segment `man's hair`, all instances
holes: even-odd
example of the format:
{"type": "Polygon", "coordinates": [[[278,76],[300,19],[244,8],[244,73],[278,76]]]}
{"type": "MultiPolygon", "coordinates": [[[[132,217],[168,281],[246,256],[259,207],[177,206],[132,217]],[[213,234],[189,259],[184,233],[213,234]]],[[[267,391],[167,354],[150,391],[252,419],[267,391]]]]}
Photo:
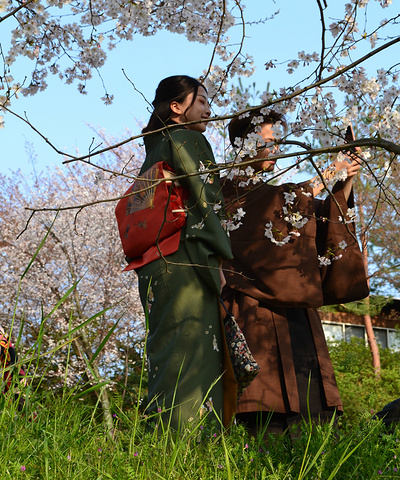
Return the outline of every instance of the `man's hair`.
{"type": "Polygon", "coordinates": [[[245,139],[247,135],[254,132],[259,124],[274,124],[280,122],[286,129],[287,124],[283,114],[276,112],[272,110],[267,113],[263,115],[261,112],[262,108],[255,110],[250,112],[249,116],[245,117],[239,118],[239,116],[233,118],[229,124],[228,128],[229,136],[230,141],[232,146],[235,146],[235,138],[239,137],[240,138],[245,139]],[[263,117],[263,121],[256,124],[252,123],[252,119],[256,117],[263,117]]]}

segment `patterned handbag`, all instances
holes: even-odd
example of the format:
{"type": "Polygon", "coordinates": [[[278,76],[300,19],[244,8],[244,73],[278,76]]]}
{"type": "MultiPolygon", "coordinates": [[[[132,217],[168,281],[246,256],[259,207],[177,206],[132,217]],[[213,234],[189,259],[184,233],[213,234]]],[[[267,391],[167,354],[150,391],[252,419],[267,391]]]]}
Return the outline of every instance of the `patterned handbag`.
{"type": "Polygon", "coordinates": [[[239,399],[258,373],[261,368],[254,358],[249,348],[244,335],[234,317],[227,309],[221,297],[220,301],[226,313],[224,320],[225,334],[229,353],[235,376],[238,386],[237,398],[239,399]]]}

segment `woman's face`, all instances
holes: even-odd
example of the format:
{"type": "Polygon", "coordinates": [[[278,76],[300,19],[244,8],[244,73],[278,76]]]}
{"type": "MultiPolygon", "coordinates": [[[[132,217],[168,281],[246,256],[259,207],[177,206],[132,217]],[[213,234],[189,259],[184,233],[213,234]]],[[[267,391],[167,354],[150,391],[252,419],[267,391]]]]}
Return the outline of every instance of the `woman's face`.
{"type": "MultiPolygon", "coordinates": [[[[177,123],[184,123],[199,120],[205,120],[210,117],[211,113],[208,101],[208,96],[206,91],[201,85],[198,89],[196,97],[192,105],[194,93],[190,93],[182,103],[172,102],[170,106],[172,112],[171,119],[177,123]]],[[[187,126],[188,129],[203,132],[206,130],[207,122],[187,126]]]]}
{"type": "Polygon", "coordinates": [[[260,159],[260,161],[255,163],[251,165],[255,170],[256,172],[260,171],[269,172],[273,171],[277,160],[268,160],[267,157],[276,153],[280,150],[279,149],[278,145],[269,146],[267,145],[275,140],[273,129],[272,131],[273,124],[265,123],[261,125],[261,130],[260,135],[267,146],[266,147],[261,147],[257,154],[253,159],[260,159]]]}

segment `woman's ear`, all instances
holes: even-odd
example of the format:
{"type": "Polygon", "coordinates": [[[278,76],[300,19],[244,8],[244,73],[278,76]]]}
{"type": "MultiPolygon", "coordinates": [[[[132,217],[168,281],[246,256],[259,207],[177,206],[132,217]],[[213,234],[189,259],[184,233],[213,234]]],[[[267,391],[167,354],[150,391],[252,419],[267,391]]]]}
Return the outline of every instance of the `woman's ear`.
{"type": "Polygon", "coordinates": [[[183,112],[181,108],[179,103],[175,101],[173,101],[172,103],[171,101],[170,107],[171,111],[176,115],[181,115],[183,112]]]}

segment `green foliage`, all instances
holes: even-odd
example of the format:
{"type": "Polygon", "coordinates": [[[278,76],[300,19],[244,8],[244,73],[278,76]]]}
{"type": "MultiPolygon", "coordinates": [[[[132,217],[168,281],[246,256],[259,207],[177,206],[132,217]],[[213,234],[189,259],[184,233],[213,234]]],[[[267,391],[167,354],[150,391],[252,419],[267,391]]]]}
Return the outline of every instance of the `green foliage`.
{"type": "Polygon", "coordinates": [[[371,416],[378,411],[385,405],[400,396],[400,352],[394,352],[389,349],[380,349],[381,367],[380,378],[376,378],[372,364],[370,351],[362,339],[352,338],[350,343],[344,341],[330,345],[330,353],[333,364],[340,393],[343,402],[346,422],[352,424],[357,422],[361,415],[369,414],[371,416]]]}
{"type": "Polygon", "coordinates": [[[381,313],[383,307],[391,302],[392,298],[387,296],[379,295],[371,295],[368,299],[364,299],[344,304],[324,306],[319,308],[321,311],[330,312],[343,312],[362,316],[368,314],[373,317],[381,313]]]}

